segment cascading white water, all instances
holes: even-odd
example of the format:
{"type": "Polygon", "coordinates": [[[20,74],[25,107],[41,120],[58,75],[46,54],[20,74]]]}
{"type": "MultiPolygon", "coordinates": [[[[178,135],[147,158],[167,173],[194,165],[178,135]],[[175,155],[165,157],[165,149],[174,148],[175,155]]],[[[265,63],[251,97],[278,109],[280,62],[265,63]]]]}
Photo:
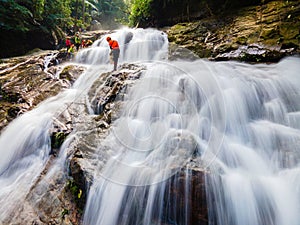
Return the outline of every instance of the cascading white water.
{"type": "MultiPolygon", "coordinates": [[[[150,60],[158,60],[167,57],[168,42],[166,33],[151,29],[143,30],[145,29],[129,29],[125,28],[115,33],[109,35],[113,40],[117,40],[119,44],[120,48],[120,53],[119,64],[126,62],[134,62],[150,60]]],[[[106,43],[106,39],[107,35],[94,42],[92,48],[88,48],[81,51],[76,55],[76,62],[92,64],[109,64],[109,49],[107,41],[106,43]]]]}
{"type": "MultiPolygon", "coordinates": [[[[300,106],[297,100],[299,96],[299,58],[288,58],[278,64],[268,65],[251,65],[233,62],[216,63],[199,60],[194,62],[147,63],[147,71],[137,86],[131,91],[124,110],[123,116],[116,121],[111,134],[103,144],[114,152],[111,159],[91,188],[84,217],[84,224],[160,224],[169,222],[164,217],[163,212],[165,193],[165,181],[186,165],[195,153],[201,157],[203,163],[198,167],[205,167],[211,171],[207,176],[207,194],[209,209],[209,224],[272,224],[277,225],[300,224],[299,205],[299,183],[296,179],[299,175],[299,112],[300,106]]],[[[185,212],[175,223],[182,224],[189,224],[189,212],[185,212]]],[[[170,210],[176,211],[176,206],[170,210]]]]}
{"type": "MultiPolygon", "coordinates": [[[[155,30],[123,29],[111,35],[113,39],[117,39],[121,47],[120,65],[124,62],[140,62],[147,68],[141,79],[128,93],[122,115],[114,124],[110,134],[99,146],[99,151],[104,147],[111,149],[111,158],[95,180],[90,190],[83,220],[83,224],[90,225],[191,224],[189,215],[192,209],[186,206],[166,204],[166,199],[171,199],[168,183],[170,176],[176,184],[177,173],[184,167],[199,167],[210,171],[206,176],[206,184],[210,224],[229,225],[292,225],[300,224],[300,169],[299,165],[300,157],[300,105],[299,101],[300,81],[298,74],[300,70],[299,58],[293,57],[271,65],[252,65],[234,62],[209,62],[204,60],[167,62],[166,57],[168,41],[165,34],[155,30]],[[191,165],[190,159],[199,157],[198,164],[191,165]]],[[[104,37],[91,47],[80,51],[74,61],[92,66],[78,79],[73,88],[42,103],[39,107],[15,120],[0,136],[0,151],[2,156],[0,160],[0,222],[12,213],[13,205],[25,196],[47,161],[50,149],[48,130],[51,126],[53,118],[69,104],[80,97],[84,98],[98,75],[113,68],[108,63],[108,46],[104,37]]],[[[183,200],[187,201],[190,192],[187,181],[183,200]]]]}
{"type": "Polygon", "coordinates": [[[212,224],[229,224],[258,225],[262,224],[281,225],[300,224],[299,180],[294,179],[299,175],[300,150],[299,145],[300,138],[299,123],[299,112],[300,108],[299,101],[299,58],[289,58],[275,65],[267,65],[247,66],[235,63],[230,67],[225,63],[219,64],[220,69],[218,73],[224,81],[222,86],[226,110],[226,129],[224,141],[213,165],[221,161],[222,174],[216,174],[208,177],[207,182],[210,188],[209,193],[212,224]]]}
{"type": "MultiPolygon", "coordinates": [[[[53,120],[66,110],[71,104],[84,104],[88,90],[95,80],[99,77],[99,73],[103,73],[107,71],[107,66],[99,65],[88,69],[88,76],[82,75],[71,89],[65,91],[43,102],[33,110],[22,115],[10,123],[8,127],[1,133],[0,140],[0,152],[1,156],[0,161],[0,224],[11,224],[9,222],[15,213],[18,207],[22,207],[22,203],[39,177],[41,173],[45,168],[46,164],[50,157],[51,144],[50,135],[50,131],[53,127],[53,120]]],[[[61,170],[65,170],[66,153],[63,150],[56,161],[56,165],[49,169],[48,173],[53,175],[54,171],[61,170]]],[[[51,179],[48,176],[44,179],[51,179]]]]}

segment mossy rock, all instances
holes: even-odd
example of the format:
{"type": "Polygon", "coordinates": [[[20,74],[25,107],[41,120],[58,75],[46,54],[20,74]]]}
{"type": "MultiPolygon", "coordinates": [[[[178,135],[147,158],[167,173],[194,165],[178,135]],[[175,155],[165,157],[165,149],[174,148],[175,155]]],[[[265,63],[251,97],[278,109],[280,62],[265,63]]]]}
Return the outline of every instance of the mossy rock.
{"type": "Polygon", "coordinates": [[[214,48],[214,52],[220,54],[218,53],[223,53],[232,51],[238,49],[239,45],[240,44],[232,43],[224,43],[222,44],[221,44],[217,46],[214,48]]]}
{"type": "Polygon", "coordinates": [[[60,148],[62,144],[65,140],[68,135],[68,133],[62,132],[56,132],[52,134],[51,139],[51,146],[53,153],[57,153],[53,151],[55,150],[53,149],[58,149],[60,148]]]}
{"type": "Polygon", "coordinates": [[[281,26],[280,27],[280,35],[285,39],[296,39],[299,34],[300,26],[300,21],[298,24],[290,23],[285,23],[281,26]]]}
{"type": "Polygon", "coordinates": [[[73,79],[70,73],[71,71],[74,67],[72,66],[67,66],[67,68],[66,66],[60,74],[59,77],[61,79],[65,79],[71,81],[73,79]]]}
{"type": "Polygon", "coordinates": [[[281,49],[282,47],[282,49],[286,49],[290,48],[299,49],[299,40],[295,39],[291,40],[283,40],[282,45],[281,49]]]}
{"type": "Polygon", "coordinates": [[[245,36],[239,36],[238,38],[237,36],[236,43],[243,45],[245,45],[247,42],[248,38],[245,36]]]}
{"type": "Polygon", "coordinates": [[[264,39],[265,40],[274,39],[278,38],[277,39],[280,37],[279,30],[276,28],[278,27],[273,27],[271,28],[264,28],[261,33],[260,38],[264,39]]]}

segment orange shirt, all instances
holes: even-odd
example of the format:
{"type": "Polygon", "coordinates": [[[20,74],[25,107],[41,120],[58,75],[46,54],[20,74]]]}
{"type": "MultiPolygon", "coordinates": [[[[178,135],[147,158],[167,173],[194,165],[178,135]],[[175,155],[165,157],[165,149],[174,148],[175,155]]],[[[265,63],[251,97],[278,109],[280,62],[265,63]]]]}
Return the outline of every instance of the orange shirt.
{"type": "Polygon", "coordinates": [[[110,48],[113,49],[119,49],[119,45],[117,41],[115,40],[110,40],[109,43],[110,48]]]}

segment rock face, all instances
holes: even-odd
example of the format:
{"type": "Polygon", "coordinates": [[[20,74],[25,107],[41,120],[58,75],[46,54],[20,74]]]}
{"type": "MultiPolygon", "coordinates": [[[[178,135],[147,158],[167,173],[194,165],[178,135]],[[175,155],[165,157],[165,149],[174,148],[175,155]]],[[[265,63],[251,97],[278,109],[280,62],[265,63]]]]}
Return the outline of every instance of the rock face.
{"type": "MultiPolygon", "coordinates": [[[[230,15],[225,15],[221,18],[214,16],[195,22],[178,24],[167,30],[170,42],[184,47],[192,51],[201,58],[209,58],[217,60],[228,60],[232,59],[250,62],[275,62],[285,56],[295,54],[299,54],[300,38],[300,1],[271,1],[263,5],[244,8],[237,11],[233,11],[230,15]]],[[[171,54],[177,50],[171,47],[171,54]]]]}
{"type": "Polygon", "coordinates": [[[55,95],[63,89],[68,88],[84,70],[84,67],[80,67],[72,65],[66,66],[53,66],[58,64],[58,62],[64,60],[64,53],[56,51],[42,51],[28,56],[5,59],[2,60],[0,66],[0,102],[1,106],[0,113],[0,130],[4,128],[7,124],[19,115],[29,110],[30,110],[42,101],[47,98],[55,95]]]}
{"type": "Polygon", "coordinates": [[[162,216],[163,220],[163,224],[185,224],[187,220],[187,224],[200,225],[208,225],[208,211],[206,199],[205,172],[200,170],[190,169],[192,170],[183,169],[170,178],[166,183],[166,192],[164,202],[164,211],[162,216]],[[176,212],[171,213],[173,205],[176,205],[176,212]],[[186,216],[183,221],[179,220],[182,215],[186,216]],[[168,223],[168,221],[172,221],[174,223],[168,223]]]}
{"type": "Polygon", "coordinates": [[[109,149],[98,149],[102,140],[105,138],[112,122],[114,120],[119,116],[121,106],[123,103],[123,97],[125,89],[132,85],[140,76],[143,68],[132,65],[123,65],[120,71],[112,73],[104,73],[95,81],[89,92],[89,97],[91,102],[91,106],[96,114],[92,115],[85,111],[85,114],[81,113],[80,125],[76,129],[81,131],[77,139],[81,140],[80,142],[76,141],[72,142],[68,151],[74,152],[73,156],[70,159],[70,174],[74,180],[74,182],[82,192],[82,197],[80,201],[78,201],[78,207],[83,211],[86,199],[86,195],[93,181],[95,174],[102,169],[109,157],[109,149]],[[101,89],[97,88],[102,85],[101,89]]]}

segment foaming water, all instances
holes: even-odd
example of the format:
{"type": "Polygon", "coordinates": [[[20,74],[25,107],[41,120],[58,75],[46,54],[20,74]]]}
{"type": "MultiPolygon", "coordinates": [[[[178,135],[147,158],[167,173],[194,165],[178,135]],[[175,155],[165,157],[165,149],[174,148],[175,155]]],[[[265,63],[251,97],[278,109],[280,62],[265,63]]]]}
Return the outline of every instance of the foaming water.
{"type": "MultiPolygon", "coordinates": [[[[287,58],[279,63],[270,65],[251,65],[233,62],[216,63],[199,60],[194,62],[150,63],[140,82],[131,91],[125,105],[123,116],[117,120],[111,133],[102,144],[112,150],[112,157],[91,188],[84,217],[84,224],[101,224],[105,225],[124,224],[163,224],[171,222],[177,224],[191,224],[190,217],[191,212],[188,203],[190,187],[186,188],[184,193],[185,211],[178,205],[166,205],[172,190],[166,191],[166,182],[177,174],[182,167],[189,166],[192,158],[196,157],[202,159],[196,167],[211,171],[205,175],[209,213],[209,224],[251,225],[268,224],[284,225],[300,223],[299,176],[299,143],[300,139],[299,122],[299,77],[296,71],[300,71],[299,58],[287,58]],[[181,211],[175,218],[171,213],[181,211]]],[[[188,187],[191,176],[187,175],[186,181],[188,187]]],[[[173,189],[180,188],[174,184],[173,189]]]]}
{"type": "Polygon", "coordinates": [[[300,119],[295,117],[299,111],[299,77],[295,71],[299,71],[299,58],[288,58],[278,64],[251,66],[239,64],[234,64],[230,67],[224,63],[221,64],[223,79],[224,99],[226,107],[226,129],[224,141],[219,152],[216,156],[217,160],[212,162],[212,171],[217,174],[207,176],[208,192],[211,224],[243,224],[247,225],[272,224],[277,225],[300,224],[299,205],[299,182],[295,182],[295,176],[298,170],[300,157],[299,149],[300,133],[298,125],[300,119]],[[222,162],[223,173],[218,175],[213,168],[218,162],[222,162]],[[225,71],[229,73],[224,76],[225,71]]]}

